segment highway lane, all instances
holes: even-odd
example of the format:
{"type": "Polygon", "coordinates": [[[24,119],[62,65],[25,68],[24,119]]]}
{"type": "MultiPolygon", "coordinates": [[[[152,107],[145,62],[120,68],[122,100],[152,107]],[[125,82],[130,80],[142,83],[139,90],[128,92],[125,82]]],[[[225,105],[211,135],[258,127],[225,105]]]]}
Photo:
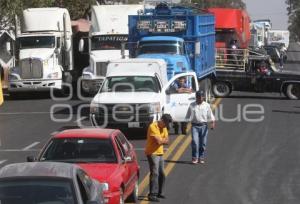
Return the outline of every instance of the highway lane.
{"type": "MultiPolygon", "coordinates": [[[[167,159],[168,175],[166,191],[167,199],[161,203],[251,203],[282,203],[295,204],[300,202],[299,181],[299,142],[300,102],[287,100],[278,94],[262,94],[235,92],[231,98],[223,99],[217,113],[222,116],[230,118],[236,116],[239,107],[243,108],[248,104],[259,104],[265,109],[264,121],[257,123],[250,123],[242,119],[234,122],[218,121],[216,130],[210,131],[206,164],[195,166],[190,164],[191,154],[187,135],[177,140],[177,136],[171,133],[171,142],[178,141],[172,153],[167,159]],[[174,168],[169,168],[172,163],[174,168]],[[220,114],[222,107],[224,112],[220,114]]],[[[38,95],[16,100],[7,100],[0,110],[0,167],[8,163],[25,161],[26,155],[35,155],[49,138],[51,133],[68,128],[78,128],[80,121],[85,125],[90,125],[87,119],[78,120],[77,111],[84,105],[89,104],[76,99],[63,102],[53,101],[46,95],[38,95]],[[51,111],[51,107],[58,104],[65,104],[59,106],[51,111]],[[56,121],[52,119],[69,119],[65,121],[56,121]]],[[[127,132],[126,134],[137,149],[141,170],[141,183],[148,172],[148,165],[143,152],[145,141],[143,137],[139,138],[141,132],[127,132]]],[[[296,56],[285,65],[285,69],[295,70],[299,69],[298,61],[300,57],[296,56]]],[[[147,192],[147,185],[144,185],[142,198],[147,192]]],[[[87,116],[87,109],[83,109],[83,117],[87,116]]],[[[295,45],[295,49],[300,49],[299,45],[295,45]]]]}
{"type": "MultiPolygon", "coordinates": [[[[223,99],[218,111],[219,119],[216,130],[209,132],[206,165],[190,165],[191,151],[189,146],[182,157],[177,161],[169,161],[169,163],[176,163],[174,171],[168,176],[166,192],[168,199],[160,203],[184,203],[227,204],[238,203],[255,204],[259,203],[270,204],[282,203],[289,204],[295,204],[300,202],[300,175],[299,171],[300,165],[299,161],[300,157],[300,140],[299,135],[300,129],[299,125],[300,119],[300,105],[299,101],[289,101],[277,94],[249,94],[235,92],[231,98],[223,99]],[[242,117],[231,122],[226,121],[220,117],[220,112],[223,112],[224,118],[235,118],[238,114],[239,106],[244,107],[248,104],[257,104],[262,106],[264,110],[264,119],[260,122],[248,122],[242,117]]],[[[252,118],[259,118],[261,114],[251,116],[252,118]]]]}

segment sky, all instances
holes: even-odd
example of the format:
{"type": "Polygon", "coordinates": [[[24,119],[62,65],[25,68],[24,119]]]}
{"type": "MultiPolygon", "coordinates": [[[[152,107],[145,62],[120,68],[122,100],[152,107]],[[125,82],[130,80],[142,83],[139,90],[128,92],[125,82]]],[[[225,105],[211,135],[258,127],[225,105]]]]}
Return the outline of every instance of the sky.
{"type": "Polygon", "coordinates": [[[272,29],[275,29],[286,30],[288,26],[288,22],[287,9],[286,11],[287,5],[285,4],[285,0],[243,0],[244,3],[246,3],[247,11],[251,18],[251,20],[264,19],[270,19],[272,23],[272,29]]]}

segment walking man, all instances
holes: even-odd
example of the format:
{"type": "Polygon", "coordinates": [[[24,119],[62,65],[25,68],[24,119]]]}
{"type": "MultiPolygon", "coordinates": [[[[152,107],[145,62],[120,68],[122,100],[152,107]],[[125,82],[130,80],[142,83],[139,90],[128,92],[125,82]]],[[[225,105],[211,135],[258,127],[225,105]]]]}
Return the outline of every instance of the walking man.
{"type": "Polygon", "coordinates": [[[148,197],[149,201],[159,202],[159,198],[166,198],[163,194],[163,187],[165,182],[164,163],[163,154],[164,156],[164,145],[168,144],[169,141],[168,134],[169,123],[173,121],[169,114],[163,114],[160,120],[156,122],[151,123],[148,128],[146,145],[145,152],[149,164],[150,172],[150,177],[149,186],[150,184],[149,192],[150,190],[148,197]]]}
{"type": "Polygon", "coordinates": [[[205,162],[204,157],[204,153],[206,148],[208,132],[208,123],[210,123],[210,128],[213,129],[215,128],[215,118],[213,114],[211,109],[210,104],[204,101],[204,96],[203,92],[197,90],[196,95],[196,101],[192,103],[191,104],[188,113],[188,117],[191,121],[192,129],[192,141],[191,145],[192,151],[192,162],[193,164],[197,164],[199,163],[204,164],[205,162]]]}

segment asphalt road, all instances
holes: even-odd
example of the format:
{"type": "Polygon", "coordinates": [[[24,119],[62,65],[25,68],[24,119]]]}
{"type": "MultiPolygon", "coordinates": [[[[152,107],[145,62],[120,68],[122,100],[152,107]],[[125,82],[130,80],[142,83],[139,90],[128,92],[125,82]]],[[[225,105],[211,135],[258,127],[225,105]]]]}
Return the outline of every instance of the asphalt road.
{"type": "MultiPolygon", "coordinates": [[[[263,94],[234,92],[231,97],[216,101],[220,103],[215,111],[218,120],[216,129],[209,132],[206,160],[206,165],[191,165],[190,136],[178,136],[171,133],[171,144],[167,148],[166,168],[167,178],[165,193],[168,198],[160,202],[170,204],[188,203],[221,204],[298,204],[300,200],[300,136],[300,102],[288,100],[278,94],[263,94]],[[252,121],[259,118],[259,121],[252,121]]],[[[4,105],[0,107],[0,167],[8,163],[25,161],[27,155],[36,155],[52,134],[62,129],[77,128],[82,125],[90,125],[86,117],[88,112],[87,103],[76,99],[65,101],[56,101],[49,99],[48,95],[36,94],[17,100],[6,100],[4,105]],[[83,107],[82,115],[77,113],[83,107]]],[[[143,152],[145,140],[141,132],[131,131],[125,133],[135,147],[137,151],[141,168],[140,190],[141,192],[140,203],[148,203],[144,198],[148,191],[147,181],[148,165],[143,152]]],[[[300,71],[300,44],[291,44],[288,55],[289,60],[283,69],[300,71]]]]}

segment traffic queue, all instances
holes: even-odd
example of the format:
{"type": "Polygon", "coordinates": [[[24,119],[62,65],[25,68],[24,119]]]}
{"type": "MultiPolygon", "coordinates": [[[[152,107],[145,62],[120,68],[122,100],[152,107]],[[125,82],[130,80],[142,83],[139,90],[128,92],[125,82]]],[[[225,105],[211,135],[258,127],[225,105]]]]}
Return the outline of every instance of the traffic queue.
{"type": "MultiPolygon", "coordinates": [[[[72,129],[61,131],[52,136],[36,157],[28,156],[28,163],[10,164],[0,169],[0,200],[2,204],[27,203],[52,204],[75,203],[82,204],[138,202],[140,169],[135,148],[119,129],[143,129],[147,134],[145,152],[150,170],[148,201],[158,202],[166,197],[163,190],[165,177],[163,169],[164,163],[164,145],[169,144],[168,131],[172,122],[181,124],[189,122],[192,130],[192,153],[191,164],[205,164],[205,151],[208,129],[215,129],[215,118],[209,103],[213,99],[212,92],[217,97],[226,97],[234,90],[252,90],[251,88],[259,86],[263,92],[275,84],[269,79],[282,77],[268,56],[261,54],[255,56],[246,54],[247,62],[238,69],[240,57],[232,58],[233,52],[223,47],[221,54],[215,50],[215,16],[211,13],[193,9],[188,7],[170,6],[162,2],[156,6],[142,9],[138,5],[127,6],[124,10],[118,5],[99,5],[92,8],[93,14],[91,19],[94,30],[90,30],[89,41],[90,65],[83,70],[82,77],[76,85],[88,94],[94,94],[90,106],[89,120],[94,128],[72,129]],[[114,8],[128,16],[127,22],[124,18],[115,25],[109,23],[100,11],[114,8]],[[273,72],[265,71],[263,79],[258,84],[257,70],[264,61],[273,72]],[[120,26],[129,25],[121,33],[117,32],[113,26],[120,26]],[[118,57],[108,58],[113,52],[102,51],[119,51],[123,53],[118,57]],[[252,73],[246,76],[248,83],[239,74],[252,73]],[[223,64],[238,65],[232,68],[223,64]],[[106,52],[104,59],[99,57],[106,52]],[[105,23],[105,31],[101,30],[105,23]],[[234,72],[237,77],[232,78],[234,72]]],[[[64,96],[69,88],[79,71],[74,69],[71,37],[72,33],[70,18],[67,9],[55,8],[37,8],[23,11],[23,21],[25,29],[19,36],[19,64],[9,71],[9,95],[15,96],[22,92],[32,91],[59,90],[64,96]],[[35,21],[45,20],[48,15],[59,17],[52,22],[39,24],[35,21]]],[[[284,93],[291,99],[300,99],[300,79],[295,75],[283,75],[287,77],[276,83],[276,91],[284,93]]],[[[85,42],[80,39],[78,49],[83,51],[85,42]]],[[[3,102],[0,91],[0,103],[3,102]]]]}

